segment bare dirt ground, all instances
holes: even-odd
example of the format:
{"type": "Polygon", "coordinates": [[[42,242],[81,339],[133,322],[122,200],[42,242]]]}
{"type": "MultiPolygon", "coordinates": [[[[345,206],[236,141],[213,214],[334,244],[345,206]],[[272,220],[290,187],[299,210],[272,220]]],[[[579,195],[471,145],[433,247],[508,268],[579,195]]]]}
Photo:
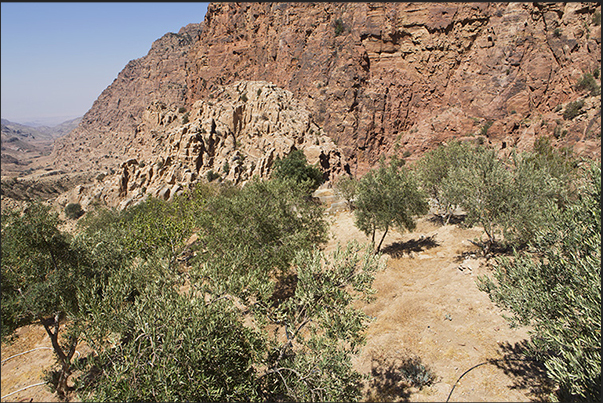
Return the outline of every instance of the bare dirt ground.
{"type": "MultiPolygon", "coordinates": [[[[545,400],[550,389],[545,380],[542,368],[526,361],[516,361],[528,335],[526,329],[511,329],[496,306],[489,299],[487,294],[478,290],[475,280],[478,275],[491,273],[485,259],[479,257],[477,247],[468,241],[480,237],[480,228],[465,229],[454,225],[440,225],[428,216],[419,220],[413,233],[390,232],[383,243],[382,251],[387,262],[386,269],[377,275],[374,284],[376,299],[362,308],[374,319],[367,331],[367,343],[360,355],[354,358],[354,366],[359,372],[371,375],[364,400],[381,401],[446,401],[456,381],[465,371],[478,364],[495,359],[502,360],[493,364],[484,364],[467,373],[455,388],[450,401],[492,402],[499,401],[511,402],[545,400]],[[421,389],[407,386],[401,376],[405,362],[412,358],[431,369],[436,378],[432,385],[421,389]]],[[[326,249],[333,249],[338,241],[343,243],[353,239],[368,243],[368,238],[354,226],[354,215],[344,210],[333,215],[331,228],[332,240],[326,249]]]]}
{"type": "MultiPolygon", "coordinates": [[[[367,331],[367,343],[353,361],[354,368],[372,378],[366,383],[365,401],[418,401],[445,402],[460,375],[472,367],[494,359],[499,361],[481,365],[467,373],[455,387],[449,401],[501,401],[512,402],[545,400],[550,389],[545,380],[542,368],[526,361],[516,361],[527,337],[527,329],[511,329],[486,294],[478,290],[475,281],[477,275],[490,273],[487,262],[476,254],[477,248],[468,241],[480,236],[480,228],[464,229],[454,225],[441,226],[428,216],[419,220],[416,230],[410,233],[391,232],[385,239],[382,249],[387,268],[376,276],[374,287],[377,291],[374,301],[362,307],[374,319],[367,331]],[[414,358],[415,368],[419,363],[430,369],[435,376],[434,383],[421,389],[409,386],[401,375],[409,358],[414,358]]],[[[29,385],[42,382],[43,370],[53,367],[53,359],[51,350],[38,350],[12,359],[2,364],[1,392],[2,396],[29,385]]],[[[19,329],[17,342],[2,346],[2,361],[12,355],[38,347],[50,347],[50,340],[41,326],[30,325],[19,329]]],[[[326,249],[333,250],[337,243],[355,239],[363,243],[368,241],[367,237],[355,227],[353,213],[341,211],[331,215],[331,239],[326,249]]],[[[60,401],[44,386],[37,386],[1,399],[5,401],[60,401]]]]}

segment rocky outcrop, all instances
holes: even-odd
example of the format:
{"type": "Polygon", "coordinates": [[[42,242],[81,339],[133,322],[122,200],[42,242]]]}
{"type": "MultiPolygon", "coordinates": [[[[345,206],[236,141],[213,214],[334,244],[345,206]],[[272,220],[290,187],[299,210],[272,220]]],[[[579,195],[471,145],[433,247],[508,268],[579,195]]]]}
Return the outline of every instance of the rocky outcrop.
{"type": "Polygon", "coordinates": [[[362,174],[384,154],[398,154],[412,160],[437,145],[453,138],[469,138],[489,144],[498,149],[529,148],[537,136],[551,136],[555,145],[571,147],[578,153],[600,156],[600,95],[575,85],[587,74],[601,68],[600,4],[593,3],[211,3],[202,25],[190,25],[178,34],[169,34],[155,43],[148,56],[130,63],[87,113],[80,127],[55,147],[55,164],[61,168],[110,167],[136,157],[139,147],[136,129],[142,122],[143,111],[151,102],[160,101],[168,107],[191,107],[200,100],[207,103],[220,87],[244,80],[265,81],[288,90],[308,108],[315,124],[341,148],[354,173],[362,174]],[[583,99],[584,104],[578,116],[563,118],[563,113],[571,102],[583,99]]]}
{"type": "Polygon", "coordinates": [[[335,144],[313,120],[311,113],[293,97],[292,93],[267,82],[243,82],[221,87],[211,94],[210,100],[198,100],[190,109],[169,107],[162,102],[152,102],[142,114],[140,123],[135,131],[133,146],[137,151],[136,156],[123,162],[115,173],[105,176],[101,175],[96,183],[77,187],[57,200],[59,204],[78,202],[85,208],[95,202],[122,208],[140,201],[149,196],[169,199],[201,181],[227,180],[235,184],[243,184],[253,177],[266,178],[270,176],[273,163],[277,158],[283,158],[296,149],[303,151],[309,163],[320,167],[326,180],[350,170],[345,158],[335,144]]]}
{"type": "Polygon", "coordinates": [[[56,141],[53,151],[54,168],[72,171],[83,171],[93,169],[103,170],[114,169],[129,158],[129,152],[132,148],[137,126],[142,122],[142,113],[151,102],[162,102],[169,106],[184,105],[187,93],[186,82],[188,53],[192,45],[197,42],[201,31],[202,24],[189,24],[177,33],[168,33],[153,43],[151,49],[145,57],[130,61],[118,75],[111,85],[106,88],[83,117],[81,123],[71,134],[56,141]]]}

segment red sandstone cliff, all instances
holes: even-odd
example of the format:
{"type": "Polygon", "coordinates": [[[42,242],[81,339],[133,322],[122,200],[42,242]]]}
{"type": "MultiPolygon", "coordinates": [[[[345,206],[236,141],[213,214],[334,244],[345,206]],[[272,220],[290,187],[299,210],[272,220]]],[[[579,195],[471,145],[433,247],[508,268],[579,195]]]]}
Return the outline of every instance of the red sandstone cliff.
{"type": "Polygon", "coordinates": [[[447,139],[470,136],[500,149],[513,147],[529,148],[536,136],[551,136],[558,145],[574,147],[575,152],[600,156],[600,96],[574,86],[586,74],[600,68],[600,5],[593,3],[211,3],[202,25],[192,24],[155,42],[147,57],[130,62],[113,83],[101,95],[73,133],[57,143],[54,152],[56,167],[79,169],[110,167],[141,154],[151,134],[141,131],[142,113],[153,101],[190,108],[196,100],[207,100],[223,86],[244,80],[267,81],[288,91],[311,112],[311,118],[341,149],[354,171],[362,173],[383,154],[399,153],[413,159],[447,139]],[[561,117],[570,101],[584,99],[583,113],[570,120],[561,117]]]}

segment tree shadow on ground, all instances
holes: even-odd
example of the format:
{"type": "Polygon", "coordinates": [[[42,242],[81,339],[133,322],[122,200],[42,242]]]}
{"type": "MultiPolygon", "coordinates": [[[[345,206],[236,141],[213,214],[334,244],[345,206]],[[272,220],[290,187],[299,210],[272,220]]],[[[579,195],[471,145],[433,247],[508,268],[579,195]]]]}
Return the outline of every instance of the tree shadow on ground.
{"type": "MultiPolygon", "coordinates": [[[[466,218],[466,214],[453,214],[448,220],[448,225],[458,225],[464,223],[464,222],[466,218]]],[[[439,225],[442,226],[446,225],[446,218],[444,215],[434,214],[432,216],[428,218],[428,221],[439,225]]]]}
{"type": "Polygon", "coordinates": [[[367,401],[372,402],[409,402],[413,389],[420,389],[425,386],[431,385],[437,379],[432,370],[421,362],[420,358],[412,356],[397,354],[393,356],[387,356],[383,354],[372,357],[371,370],[371,379],[368,385],[368,396],[367,401]]]}
{"type": "Polygon", "coordinates": [[[502,359],[493,361],[492,364],[503,370],[506,375],[508,375],[513,382],[512,389],[519,389],[528,390],[530,398],[534,401],[549,401],[549,395],[555,390],[555,386],[551,380],[547,377],[547,371],[543,363],[536,360],[531,359],[528,354],[529,349],[528,344],[528,340],[524,340],[513,345],[507,342],[500,345],[504,357],[502,359]]]}
{"type": "Polygon", "coordinates": [[[398,258],[402,257],[405,253],[410,255],[410,252],[420,252],[440,245],[435,239],[435,235],[428,237],[422,237],[418,239],[412,239],[408,241],[404,242],[395,242],[381,249],[382,253],[389,254],[393,258],[398,258]]]}

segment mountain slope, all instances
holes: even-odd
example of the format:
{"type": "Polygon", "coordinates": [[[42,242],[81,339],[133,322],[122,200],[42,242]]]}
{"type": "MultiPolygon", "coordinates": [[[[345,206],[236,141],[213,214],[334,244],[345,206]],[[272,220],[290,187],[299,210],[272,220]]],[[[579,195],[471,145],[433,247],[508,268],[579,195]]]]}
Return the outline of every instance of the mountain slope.
{"type": "MultiPolygon", "coordinates": [[[[55,167],[63,169],[109,168],[136,156],[140,146],[133,143],[133,138],[150,134],[136,131],[145,108],[156,100],[171,106],[191,107],[196,100],[207,100],[221,86],[245,80],[267,81],[289,91],[309,109],[315,122],[340,146],[355,173],[362,174],[383,154],[408,155],[411,160],[442,142],[454,138],[472,138],[501,150],[517,147],[529,149],[536,136],[551,136],[557,146],[567,146],[584,155],[600,155],[600,96],[575,86],[582,78],[600,68],[600,5],[591,3],[211,3],[202,25],[192,24],[155,42],[148,56],[131,62],[101,95],[75,131],[58,142],[53,153],[55,167]],[[583,112],[572,118],[562,118],[570,102],[584,99],[583,112]]],[[[593,85],[601,86],[599,77],[593,85]]]]}
{"type": "MultiPolygon", "coordinates": [[[[71,132],[80,122],[82,118],[76,118],[53,127],[41,126],[43,127],[33,127],[12,122],[5,119],[1,120],[1,148],[2,176],[12,176],[21,174],[38,166],[41,158],[50,154],[55,140],[71,132]]],[[[46,165],[46,161],[42,164],[46,165]]]]}

